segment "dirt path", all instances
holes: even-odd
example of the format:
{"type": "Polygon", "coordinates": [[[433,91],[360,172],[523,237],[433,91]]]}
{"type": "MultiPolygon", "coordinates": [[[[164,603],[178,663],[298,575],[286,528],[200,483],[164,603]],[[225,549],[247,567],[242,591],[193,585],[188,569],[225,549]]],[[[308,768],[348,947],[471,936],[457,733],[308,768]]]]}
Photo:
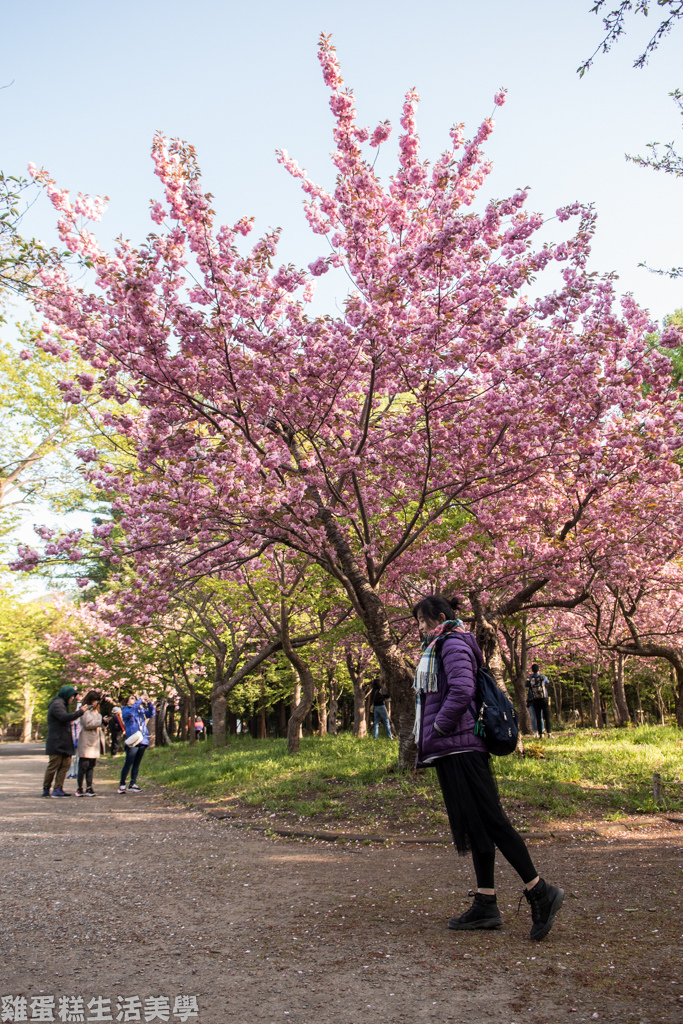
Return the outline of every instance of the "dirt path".
{"type": "Polygon", "coordinates": [[[457,935],[445,929],[446,918],[469,902],[470,866],[443,846],[346,846],[257,837],[195,812],[179,809],[149,792],[117,796],[114,783],[97,780],[98,799],[40,799],[44,755],[16,756],[8,746],[0,757],[0,905],[2,909],[0,994],[27,997],[28,1020],[39,1019],[31,1001],[38,996],[54,996],[58,1022],[58,996],[109,997],[116,1021],[117,998],[139,996],[144,1022],[146,998],[169,996],[170,1022],[183,1021],[172,1013],[176,996],[198,996],[198,1024],[271,1021],[304,1024],[370,1024],[393,1021],[503,1022],[508,1024],[559,1020],[683,1021],[682,948],[683,828],[675,825],[647,835],[535,844],[532,853],[542,873],[572,892],[552,933],[542,945],[529,943],[527,906],[515,917],[519,885],[507,865],[499,865],[499,897],[506,923],[501,932],[457,935]]]}

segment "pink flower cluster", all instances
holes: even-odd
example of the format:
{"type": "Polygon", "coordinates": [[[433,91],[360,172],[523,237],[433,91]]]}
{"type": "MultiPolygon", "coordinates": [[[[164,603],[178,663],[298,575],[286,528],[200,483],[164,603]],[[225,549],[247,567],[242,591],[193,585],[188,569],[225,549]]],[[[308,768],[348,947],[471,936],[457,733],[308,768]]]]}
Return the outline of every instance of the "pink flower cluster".
{"type": "MultiPolygon", "coordinates": [[[[283,150],[277,159],[302,185],[306,215],[315,237],[325,233],[332,248],[302,271],[276,265],[277,232],[268,232],[245,253],[236,243],[252,222],[217,228],[192,147],[156,136],[152,154],[164,197],[151,206],[156,230],[138,247],[121,242],[112,254],[99,248],[80,220],[102,206],[76,202],[40,172],[57,213],[63,244],[95,268],[96,286],[91,293],[54,271],[45,275],[39,304],[53,331],[43,347],[61,357],[57,336],[67,340],[94,369],[64,386],[65,401],[77,401],[97,375],[103,394],[123,403],[134,396],[140,415],[120,421],[136,451],[137,471],[123,476],[95,462],[90,478],[111,496],[125,548],[99,534],[106,555],[128,557],[147,600],[197,579],[240,571],[284,548],[304,556],[342,589],[390,680],[411,675],[395,650],[389,611],[421,586],[443,581],[488,596],[531,591],[526,606],[574,600],[601,580],[637,579],[655,548],[655,563],[681,529],[681,480],[677,461],[683,410],[667,357],[650,344],[650,318],[631,300],[616,302],[613,281],[586,270],[596,218],[591,207],[573,203],[556,211],[564,236],[553,245],[539,235],[544,220],[526,209],[527,191],[485,202],[480,190],[491,169],[483,150],[494,124],[486,119],[468,142],[460,125],[451,132],[447,149],[431,164],[420,158],[416,91],[409,90],[402,109],[398,167],[385,184],[361,148],[388,139],[388,121],[371,133],[356,124],[353,93],[343,84],[334,48],[322,37],[319,60],[331,95],[336,183],[332,193],[315,184],[283,150]],[[343,266],[353,285],[341,311],[313,317],[306,310],[312,282],[332,266],[343,266]],[[640,516],[667,492],[673,517],[651,515],[651,532],[639,530],[640,516]],[[550,268],[560,282],[543,294],[538,283],[550,268]]],[[[38,557],[26,548],[19,561],[27,569],[38,557]]],[[[663,346],[679,344],[673,329],[662,336],[663,346]]]]}

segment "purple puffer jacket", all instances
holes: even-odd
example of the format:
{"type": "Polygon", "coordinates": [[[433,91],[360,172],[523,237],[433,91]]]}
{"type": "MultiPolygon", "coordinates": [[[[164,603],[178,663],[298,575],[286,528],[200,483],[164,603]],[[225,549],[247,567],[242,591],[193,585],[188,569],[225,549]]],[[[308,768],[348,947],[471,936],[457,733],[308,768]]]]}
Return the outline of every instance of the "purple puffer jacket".
{"type": "Polygon", "coordinates": [[[475,693],[477,668],[484,662],[481,652],[473,633],[452,632],[441,644],[439,652],[438,691],[421,694],[422,712],[417,765],[422,766],[435,758],[463,751],[476,751],[487,752],[486,744],[474,732],[475,721],[472,708],[475,693]]]}

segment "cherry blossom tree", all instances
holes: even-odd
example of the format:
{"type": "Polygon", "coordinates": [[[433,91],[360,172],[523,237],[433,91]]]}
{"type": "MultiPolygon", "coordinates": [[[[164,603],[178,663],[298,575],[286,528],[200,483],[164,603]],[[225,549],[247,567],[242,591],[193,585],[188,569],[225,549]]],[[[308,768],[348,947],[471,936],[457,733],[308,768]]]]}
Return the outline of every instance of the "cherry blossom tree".
{"type": "MultiPolygon", "coordinates": [[[[558,225],[576,221],[576,231],[553,245],[540,236],[544,218],[526,210],[527,192],[475,205],[490,168],[482,149],[494,126],[488,118],[468,142],[460,125],[452,128],[448,147],[432,165],[419,157],[415,91],[408,92],[402,111],[397,170],[383,183],[371,155],[390,135],[388,122],[371,131],[357,123],[352,92],[344,85],[331,41],[321,38],[320,60],[333,114],[335,185],[331,191],[314,183],[284,151],[280,163],[302,184],[307,221],[328,249],[304,271],[276,264],[277,232],[269,232],[246,252],[240,239],[252,229],[248,219],[217,228],[192,147],[156,136],[152,154],[164,194],[150,211],[159,230],[138,246],[122,240],[112,254],[102,250],[88,224],[101,216],[102,202],[81,196],[74,200],[42,171],[36,171],[58,212],[61,242],[95,270],[92,291],[71,280],[66,268],[44,270],[41,300],[47,331],[73,345],[95,370],[103,397],[138,402],[143,414],[116,418],[138,454],[138,473],[119,476],[110,465],[94,464],[92,479],[104,489],[118,492],[117,509],[127,542],[120,551],[101,536],[106,555],[134,557],[139,570],[157,563],[161,548],[172,548],[187,580],[238,569],[277,544],[302,555],[340,584],[361,623],[391,694],[403,761],[410,759],[413,712],[412,667],[392,628],[386,602],[402,574],[444,572],[456,541],[443,524],[457,512],[482,519],[492,507],[514,523],[522,492],[565,477],[576,482],[577,495],[553,541],[562,543],[602,489],[605,444],[620,443],[658,464],[671,456],[669,425],[659,411],[671,388],[668,361],[648,343],[649,318],[627,297],[617,308],[611,281],[587,270],[595,215],[576,202],[557,211],[558,225]],[[329,271],[347,276],[349,291],[341,314],[315,316],[306,309],[313,280],[329,271]],[[537,280],[544,271],[550,282],[544,295],[537,280]]],[[[66,401],[78,401],[83,389],[75,379],[65,392],[66,401]]]]}

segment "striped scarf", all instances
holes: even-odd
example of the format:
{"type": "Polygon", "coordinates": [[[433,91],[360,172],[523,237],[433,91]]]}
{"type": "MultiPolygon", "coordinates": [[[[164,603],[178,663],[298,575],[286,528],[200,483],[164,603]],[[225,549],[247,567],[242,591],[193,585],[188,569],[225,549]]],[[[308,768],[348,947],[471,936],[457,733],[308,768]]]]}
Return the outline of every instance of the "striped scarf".
{"type": "Polygon", "coordinates": [[[456,631],[462,632],[464,623],[460,618],[442,622],[431,631],[422,641],[422,654],[416,670],[413,685],[416,695],[416,707],[414,731],[414,738],[417,744],[419,739],[421,723],[422,705],[421,694],[429,692],[436,692],[438,687],[438,678],[439,656],[437,643],[445,633],[456,631]]]}

